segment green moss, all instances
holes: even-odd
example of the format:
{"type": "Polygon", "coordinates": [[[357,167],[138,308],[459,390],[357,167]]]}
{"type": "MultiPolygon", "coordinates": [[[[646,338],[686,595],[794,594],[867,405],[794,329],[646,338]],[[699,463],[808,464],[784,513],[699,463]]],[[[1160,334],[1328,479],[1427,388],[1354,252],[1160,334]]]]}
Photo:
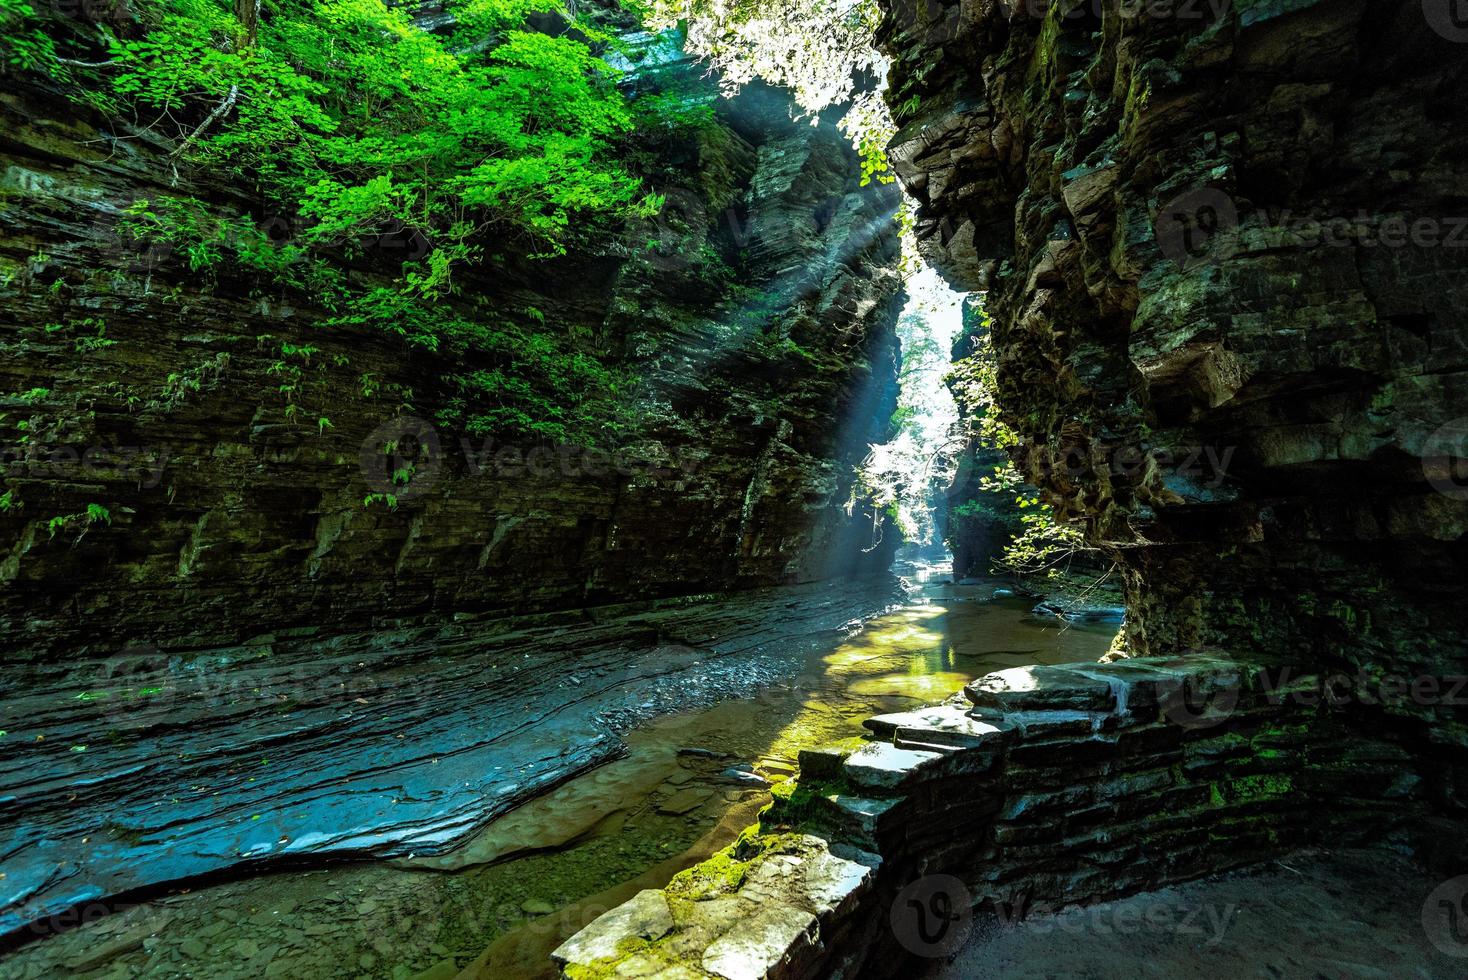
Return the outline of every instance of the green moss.
{"type": "Polygon", "coordinates": [[[617,953],[613,956],[603,958],[586,965],[568,964],[564,967],[564,975],[572,980],[606,980],[617,976],[617,967],[634,956],[649,952],[655,944],[635,936],[618,941],[617,953]]]}
{"type": "Polygon", "coordinates": [[[671,880],[664,890],[671,904],[681,901],[702,901],[737,891],[755,868],[772,855],[800,852],[808,847],[800,834],[765,833],[758,824],[745,828],[735,842],[694,867],[682,871],[671,880]]]}
{"type": "Polygon", "coordinates": [[[800,830],[812,832],[830,831],[829,822],[826,818],[820,799],[845,794],[852,794],[851,788],[841,779],[823,780],[787,780],[771,788],[772,803],[761,811],[759,817],[761,829],[766,832],[800,830]]]}
{"type": "Polygon", "coordinates": [[[693,901],[700,901],[736,891],[743,883],[750,869],[753,858],[743,859],[737,856],[741,845],[737,842],[697,865],[681,872],[671,880],[665,890],[671,895],[693,901]]]}
{"type": "Polygon", "coordinates": [[[1293,794],[1295,787],[1291,777],[1284,774],[1258,774],[1210,784],[1210,799],[1214,807],[1278,799],[1293,794]]]}

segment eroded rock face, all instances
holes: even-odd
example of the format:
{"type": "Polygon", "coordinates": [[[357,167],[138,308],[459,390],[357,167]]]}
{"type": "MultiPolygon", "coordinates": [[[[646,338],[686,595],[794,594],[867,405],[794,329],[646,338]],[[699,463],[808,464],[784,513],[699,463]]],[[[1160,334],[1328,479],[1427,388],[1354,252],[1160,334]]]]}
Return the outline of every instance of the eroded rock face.
{"type": "MultiPolygon", "coordinates": [[[[916,202],[923,251],[958,288],[989,291],[1004,417],[1025,438],[1020,467],[1065,517],[1084,520],[1091,540],[1113,555],[1125,573],[1132,652],[1154,656],[1202,647],[1296,653],[1339,668],[1405,676],[1465,673],[1464,545],[1468,505],[1449,468],[1468,412],[1468,144],[1468,39],[1419,3],[1377,4],[1356,0],[1131,5],[978,1],[949,4],[890,3],[880,37],[894,60],[889,98],[903,125],[892,147],[899,175],[916,202]]],[[[1411,703],[1388,711],[1432,719],[1436,739],[1462,743],[1465,733],[1451,709],[1411,703]]]]}
{"type": "Polygon", "coordinates": [[[717,125],[656,144],[653,183],[670,201],[663,215],[628,236],[589,242],[567,259],[537,263],[487,250],[485,267],[465,272],[464,289],[495,317],[540,319],[560,336],[643,379],[644,426],[615,453],[577,451],[467,434],[437,420],[456,393],[444,379],[460,366],[384,334],[330,328],[311,297],[260,289],[231,269],[193,274],[183,252],[121,232],[122,209],[141,199],[195,195],[223,214],[247,213],[250,203],[203,172],[171,168],[165,144],[122,131],[24,78],[13,78],[0,100],[5,231],[0,238],[0,447],[5,453],[0,520],[0,657],[22,660],[116,650],[139,638],[171,650],[207,648],[290,627],[336,632],[461,611],[519,613],[798,582],[885,568],[898,534],[876,549],[872,508],[853,496],[854,465],[884,434],[896,401],[896,315],[901,305],[894,189],[860,189],[855,155],[835,127],[792,122],[783,97],[756,90],[721,108],[717,125]],[[422,446],[410,486],[393,484],[395,446],[422,446]],[[372,492],[395,493],[397,509],[363,503],[372,492]]]}

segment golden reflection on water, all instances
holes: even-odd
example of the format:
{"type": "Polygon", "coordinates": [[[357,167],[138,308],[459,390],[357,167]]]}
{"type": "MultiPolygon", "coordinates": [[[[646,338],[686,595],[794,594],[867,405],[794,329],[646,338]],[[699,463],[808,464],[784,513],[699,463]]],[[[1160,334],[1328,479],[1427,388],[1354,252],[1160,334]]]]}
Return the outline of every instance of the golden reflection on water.
{"type": "MultiPolygon", "coordinates": [[[[794,715],[769,736],[760,756],[793,761],[801,748],[862,734],[862,723],[869,715],[940,702],[958,693],[967,682],[990,672],[1016,666],[1097,660],[1108,648],[1114,629],[1073,627],[1032,617],[1029,611],[1033,601],[1017,599],[988,599],[980,589],[927,581],[914,604],[871,622],[862,632],[812,660],[801,680],[802,699],[778,707],[794,715]]],[[[760,719],[751,716],[750,723],[759,727],[760,719]]]]}

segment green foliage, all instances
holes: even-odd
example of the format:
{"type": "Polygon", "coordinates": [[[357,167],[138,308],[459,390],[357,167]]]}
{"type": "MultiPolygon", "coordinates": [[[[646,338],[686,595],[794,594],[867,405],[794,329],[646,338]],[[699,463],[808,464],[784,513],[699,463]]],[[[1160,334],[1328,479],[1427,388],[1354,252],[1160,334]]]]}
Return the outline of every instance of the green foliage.
{"type": "MultiPolygon", "coordinates": [[[[1014,574],[1031,575],[1045,572],[1077,553],[1088,549],[1079,525],[1057,522],[1053,511],[1033,488],[1027,487],[1013,463],[1008,459],[979,481],[979,489],[1007,501],[1017,514],[1018,529],[998,564],[1014,574]]],[[[968,335],[973,347],[972,353],[956,361],[944,380],[965,413],[972,434],[981,446],[1007,451],[1021,444],[1019,435],[1001,418],[994,401],[997,361],[990,337],[989,316],[980,309],[977,322],[969,325],[968,335]]],[[[991,505],[973,499],[954,508],[953,515],[959,519],[1000,516],[991,505]]]]}
{"type": "MultiPolygon", "coordinates": [[[[578,31],[532,30],[528,18],[567,17],[561,0],[458,0],[452,37],[414,27],[415,9],[369,0],[266,0],[255,23],[243,23],[229,0],[142,0],[99,28],[106,49],[87,52],[86,83],[73,87],[79,99],[103,91],[117,112],[174,142],[173,156],[233,182],[259,202],[254,214],[229,213],[191,196],[158,194],[127,207],[119,228],[128,243],[146,249],[151,267],[174,263],[210,281],[301,291],[333,314],[330,325],[394,333],[413,346],[454,357],[464,368],[446,377],[454,394],[445,413],[479,430],[591,443],[627,427],[628,380],[571,342],[534,306],[524,310],[530,325],[512,328],[464,309],[456,274],[491,250],[552,257],[623,222],[655,216],[663,206],[627,163],[626,136],[639,124],[679,130],[714,120],[706,103],[654,96],[635,111],[596,49],[607,37],[585,23],[578,31]]],[[[0,14],[11,38],[3,53],[12,65],[66,70],[53,44],[40,32],[18,48],[16,38],[46,21],[20,0],[0,0],[0,14]]],[[[285,354],[271,367],[287,420],[302,416],[309,361],[285,354]]],[[[192,370],[172,373],[157,404],[173,407],[210,380],[192,370]]],[[[74,341],[79,354],[113,344],[101,327],[74,341]]],[[[378,381],[363,375],[364,398],[378,394],[378,381]]]]}
{"type": "Polygon", "coordinates": [[[465,42],[494,34],[498,44],[452,43],[414,27],[410,11],[373,0],[289,0],[266,7],[253,43],[226,4],[200,0],[168,0],[143,38],[112,43],[114,92],[151,114],[220,109],[219,121],[203,132],[191,126],[178,133],[194,156],[242,179],[258,182],[272,204],[308,219],[308,243],[346,245],[397,224],[427,234],[439,259],[421,276],[420,291],[447,289],[450,265],[476,255],[475,239],[486,232],[527,236],[549,252],[562,251],[573,218],[650,213],[638,181],[610,156],[611,141],[631,127],[631,116],[606,67],[583,41],[517,29],[529,13],[554,9],[547,0],[473,0],[456,6],[465,42]]]}
{"type": "Polygon", "coordinates": [[[79,354],[90,353],[117,345],[117,341],[105,338],[106,325],[98,318],[88,318],[86,322],[93,332],[88,335],[76,338],[73,343],[74,351],[79,354]]]}
{"type": "Polygon", "coordinates": [[[311,262],[307,250],[295,244],[274,242],[247,217],[222,215],[194,197],[166,198],[140,199],[126,208],[118,229],[128,241],[148,249],[151,256],[159,261],[176,254],[192,271],[214,276],[224,267],[248,270],[268,276],[277,282],[304,288],[324,286],[329,273],[321,262],[311,262]]]}
{"type": "Polygon", "coordinates": [[[632,426],[635,417],[627,406],[632,380],[626,373],[609,367],[589,355],[566,348],[565,344],[549,333],[535,332],[506,323],[492,329],[476,323],[460,323],[453,326],[453,340],[471,347],[479,358],[489,354],[494,365],[454,378],[460,392],[440,415],[441,421],[462,423],[471,434],[521,433],[550,441],[573,444],[593,444],[608,441],[632,426]]]}
{"type": "Polygon", "coordinates": [[[145,409],[171,412],[181,406],[191,397],[215,386],[229,367],[231,360],[229,352],[219,352],[214,357],[205,359],[193,367],[181,372],[169,373],[158,397],[150,400],[145,405],[145,409]]]}
{"type": "Polygon", "coordinates": [[[50,538],[54,538],[59,531],[74,526],[81,525],[84,533],[87,528],[97,524],[111,525],[111,514],[109,509],[100,504],[92,503],[87,505],[83,512],[54,516],[47,523],[47,530],[50,538]]]}
{"type": "Polygon", "coordinates": [[[23,508],[24,504],[16,493],[13,488],[6,490],[4,494],[0,496],[0,513],[9,513],[23,508]]]}
{"type": "Polygon", "coordinates": [[[643,94],[632,105],[634,122],[638,132],[645,133],[659,132],[681,134],[704,130],[717,124],[717,116],[713,103],[696,90],[686,86],[675,86],[667,90],[643,94]]]}
{"type": "Polygon", "coordinates": [[[54,41],[42,27],[42,21],[34,7],[26,0],[0,0],[0,67],[24,71],[39,71],[63,80],[66,75],[65,67],[58,61],[54,41]]]}
{"type": "Polygon", "coordinates": [[[814,115],[833,105],[848,107],[839,124],[861,157],[862,183],[894,181],[885,149],[897,128],[880,92],[857,90],[857,80],[864,76],[879,76],[885,73],[885,61],[878,51],[874,36],[882,16],[879,0],[631,0],[654,30],[682,26],[687,32],[687,49],[695,56],[709,60],[728,92],[756,78],[788,88],[802,111],[814,115]]]}

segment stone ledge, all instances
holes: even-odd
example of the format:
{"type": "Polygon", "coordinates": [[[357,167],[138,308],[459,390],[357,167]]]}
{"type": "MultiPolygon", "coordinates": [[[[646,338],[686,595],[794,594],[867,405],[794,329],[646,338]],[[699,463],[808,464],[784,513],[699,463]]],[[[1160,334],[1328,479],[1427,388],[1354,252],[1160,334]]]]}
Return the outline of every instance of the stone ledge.
{"type": "Polygon", "coordinates": [[[801,752],[801,779],[784,785],[742,842],[666,889],[674,925],[660,940],[645,939],[664,920],[641,912],[598,920],[556,952],[568,976],[681,976],[812,980],[837,968],[855,975],[869,954],[886,962],[903,954],[885,920],[894,891],[920,875],[954,875],[968,886],[975,908],[995,908],[1019,895],[1056,905],[1088,903],[1248,864],[1319,839],[1334,844],[1348,837],[1346,824],[1331,818],[1331,804],[1369,787],[1381,790],[1381,820],[1348,828],[1361,835],[1393,824],[1414,802],[1418,782],[1401,753],[1382,749],[1291,700],[1271,705],[1260,666],[1208,654],[1200,657],[1012,669],[980,678],[965,689],[973,704],[952,703],[867,719],[872,741],[801,752]],[[622,959],[597,959],[597,973],[577,972],[562,950],[606,951],[608,934],[622,959]],[[688,881],[713,881],[715,887],[690,890],[688,881]]]}
{"type": "Polygon", "coordinates": [[[716,978],[734,980],[805,977],[828,952],[824,939],[854,911],[872,886],[876,856],[859,854],[871,865],[835,855],[825,840],[807,835],[755,835],[748,832],[739,841],[705,863],[676,876],[666,889],[644,891],[625,904],[604,914],[558,947],[551,956],[566,977],[607,977],[716,978]]]}

